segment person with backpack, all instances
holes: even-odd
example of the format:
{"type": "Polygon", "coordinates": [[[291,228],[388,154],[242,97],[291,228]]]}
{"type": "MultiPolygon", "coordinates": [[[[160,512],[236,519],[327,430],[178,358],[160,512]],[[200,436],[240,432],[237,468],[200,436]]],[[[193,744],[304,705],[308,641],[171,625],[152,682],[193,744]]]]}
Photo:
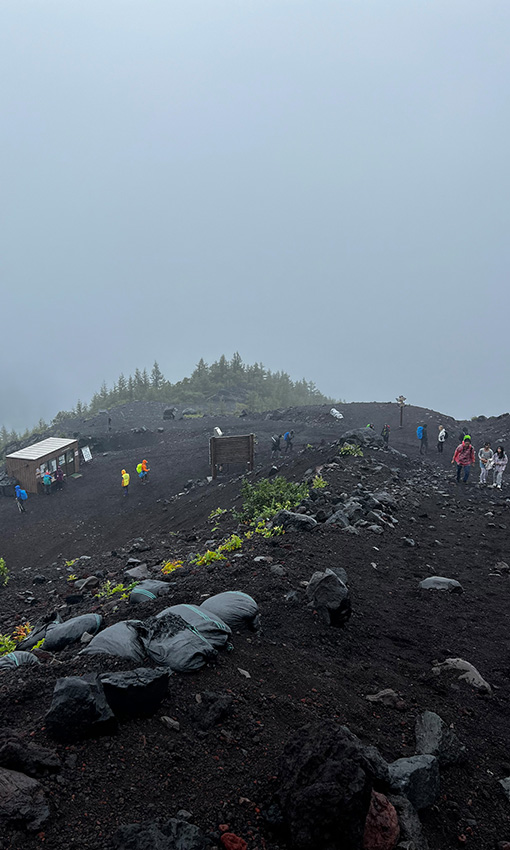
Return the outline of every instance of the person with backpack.
{"type": "Polygon", "coordinates": [[[457,463],[457,474],[456,479],[459,484],[461,473],[463,473],[463,482],[467,485],[471,466],[475,463],[475,452],[471,443],[471,439],[470,435],[465,435],[462,443],[458,445],[454,453],[451,463],[457,463]]]}
{"type": "Polygon", "coordinates": [[[493,459],[494,453],[491,448],[489,442],[486,442],[484,447],[480,448],[478,455],[480,466],[480,473],[479,484],[482,486],[487,484],[487,474],[493,465],[493,459]]]}
{"type": "Polygon", "coordinates": [[[285,432],[284,437],[283,437],[285,444],[285,453],[287,453],[287,451],[293,451],[293,444],[294,432],[293,430],[285,432]]]}
{"type": "Polygon", "coordinates": [[[502,476],[507,465],[508,459],[503,446],[500,445],[494,454],[492,464],[493,462],[493,484],[492,486],[498,489],[502,489],[502,476]]]}
{"type": "Polygon", "coordinates": [[[281,444],[280,442],[283,435],[273,435],[271,439],[271,459],[276,456],[281,455],[281,444]]]}
{"type": "Polygon", "coordinates": [[[443,425],[439,425],[437,448],[439,453],[443,453],[444,444],[448,437],[448,434],[446,430],[443,425]]]}
{"type": "Polygon", "coordinates": [[[384,446],[387,448],[388,447],[390,432],[390,426],[387,424],[385,424],[382,429],[381,434],[382,437],[384,442],[384,446]]]}
{"type": "Polygon", "coordinates": [[[417,437],[420,442],[420,455],[427,452],[428,446],[428,442],[427,425],[423,424],[418,426],[416,431],[417,437]]]}
{"type": "Polygon", "coordinates": [[[128,496],[129,492],[130,475],[125,469],[121,469],[121,484],[125,496],[128,496]]]}
{"type": "Polygon", "coordinates": [[[53,479],[51,473],[47,469],[43,474],[43,482],[45,494],[50,495],[51,493],[51,487],[53,479]]]}
{"type": "Polygon", "coordinates": [[[148,463],[146,459],[145,459],[136,466],[136,471],[143,484],[147,480],[149,471],[148,463]]]}
{"type": "Polygon", "coordinates": [[[26,491],[19,486],[21,485],[15,485],[15,497],[16,503],[20,513],[25,512],[25,504],[24,504],[28,497],[26,491]]]}

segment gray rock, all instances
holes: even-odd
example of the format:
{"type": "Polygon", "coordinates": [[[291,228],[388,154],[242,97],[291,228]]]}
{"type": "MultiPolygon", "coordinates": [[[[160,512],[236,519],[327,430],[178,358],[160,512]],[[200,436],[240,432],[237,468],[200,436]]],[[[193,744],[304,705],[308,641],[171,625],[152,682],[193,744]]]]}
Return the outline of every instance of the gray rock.
{"type": "Polygon", "coordinates": [[[294,590],[289,590],[286,594],[284,598],[284,602],[288,604],[294,604],[299,602],[299,594],[294,590]]]}
{"type": "Polygon", "coordinates": [[[330,567],[329,569],[346,585],[348,585],[348,577],[347,573],[345,569],[341,567],[330,567]]]}
{"type": "Polygon", "coordinates": [[[383,527],[377,524],[372,524],[368,526],[368,530],[374,533],[378,534],[382,534],[383,532],[383,527]]]}
{"type": "Polygon", "coordinates": [[[16,771],[0,768],[0,823],[7,823],[20,825],[34,831],[38,830],[50,815],[43,790],[38,781],[16,771]]]}
{"type": "Polygon", "coordinates": [[[373,496],[379,503],[383,505],[387,508],[396,508],[397,504],[396,498],[386,491],[374,492],[373,496]]]}
{"type": "Polygon", "coordinates": [[[360,518],[364,515],[364,511],[362,506],[357,499],[349,499],[343,506],[342,510],[345,515],[349,521],[353,522],[360,518]]]}
{"type": "Polygon", "coordinates": [[[125,571],[125,576],[130,578],[134,580],[143,580],[149,578],[149,572],[146,564],[144,563],[126,570],[125,571]]]}
{"type": "Polygon", "coordinates": [[[353,535],[359,535],[359,530],[353,526],[348,526],[350,527],[343,528],[341,532],[353,535]]]}
{"type": "Polygon", "coordinates": [[[435,665],[432,669],[433,675],[439,675],[444,672],[452,670],[457,671],[461,671],[461,675],[457,678],[466,682],[478,690],[489,694],[493,693],[491,687],[487,681],[483,678],[479,672],[473,665],[461,658],[447,658],[444,662],[435,665]]]}
{"type": "Polygon", "coordinates": [[[10,730],[2,730],[0,742],[0,766],[13,771],[17,771],[35,777],[59,771],[61,766],[60,760],[56,752],[23,739],[16,733],[10,730]]]}
{"type": "Polygon", "coordinates": [[[466,754],[466,748],[438,714],[430,711],[426,711],[417,717],[415,726],[416,748],[416,754],[427,754],[435,756],[441,766],[452,765],[464,759],[466,754]]]}
{"type": "Polygon", "coordinates": [[[510,800],[510,777],[507,777],[500,780],[499,779],[499,784],[501,787],[507,799],[510,800]]]}
{"type": "Polygon", "coordinates": [[[389,776],[391,788],[394,792],[404,794],[418,810],[428,807],[434,803],[440,792],[440,781],[438,760],[433,755],[418,755],[399,759],[389,765],[389,776]]]}
{"type": "Polygon", "coordinates": [[[79,579],[74,582],[74,587],[79,590],[82,590],[88,588],[93,588],[98,586],[100,582],[99,578],[93,575],[83,579],[79,579]]]}
{"type": "Polygon", "coordinates": [[[434,576],[424,579],[419,584],[419,588],[427,590],[435,590],[462,593],[463,591],[462,585],[456,580],[439,576],[434,576]]]}
{"type": "Polygon", "coordinates": [[[116,850],[207,850],[212,847],[212,842],[197,826],[189,823],[185,820],[171,819],[161,824],[154,822],[137,823],[121,826],[113,836],[113,845],[116,850]]]}
{"type": "Polygon", "coordinates": [[[407,537],[403,537],[402,539],[403,543],[405,546],[414,547],[416,546],[416,541],[412,538],[407,537]]]}
{"type": "Polygon", "coordinates": [[[282,577],[286,575],[287,571],[281,565],[277,564],[276,565],[272,565],[270,568],[270,573],[276,576],[282,577]]]}
{"type": "Polygon", "coordinates": [[[400,837],[400,842],[398,846],[407,850],[429,850],[429,846],[424,834],[420,819],[416,810],[410,801],[406,797],[399,795],[387,795],[388,800],[395,808],[397,812],[401,832],[400,837]]]}
{"type": "Polygon", "coordinates": [[[350,525],[349,520],[345,513],[341,510],[338,510],[330,516],[326,521],[325,525],[338,525],[342,527],[342,528],[346,528],[350,525]]]}
{"type": "Polygon", "coordinates": [[[273,518],[271,523],[272,527],[278,526],[282,525],[285,530],[308,531],[313,529],[318,525],[317,521],[312,517],[305,515],[283,510],[277,513],[273,518]]]}
{"type": "Polygon", "coordinates": [[[108,704],[115,714],[121,716],[151,716],[159,707],[167,692],[171,670],[158,668],[154,669],[138,668],[134,670],[116,673],[104,673],[100,677],[108,704]]]}
{"type": "Polygon", "coordinates": [[[351,614],[351,604],[349,590],[342,580],[332,570],[328,569],[324,572],[317,571],[313,574],[307,587],[306,592],[310,604],[328,625],[337,626],[345,625],[351,614]]]}
{"type": "Polygon", "coordinates": [[[94,674],[86,674],[81,677],[74,676],[58,679],[55,685],[51,707],[46,716],[46,726],[49,734],[57,740],[65,742],[103,734],[111,734],[117,726],[114,715],[107,702],[99,677],[94,674]]]}
{"type": "Polygon", "coordinates": [[[174,719],[167,716],[162,716],[161,719],[162,723],[169,729],[176,732],[180,730],[180,723],[174,719]]]}

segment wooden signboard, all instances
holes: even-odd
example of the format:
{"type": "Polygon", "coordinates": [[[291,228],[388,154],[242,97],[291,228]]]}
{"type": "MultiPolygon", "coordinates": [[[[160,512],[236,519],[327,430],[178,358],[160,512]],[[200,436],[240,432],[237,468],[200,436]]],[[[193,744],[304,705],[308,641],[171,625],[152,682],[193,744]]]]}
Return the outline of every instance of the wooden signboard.
{"type": "Polygon", "coordinates": [[[210,440],[210,452],[211,472],[213,479],[217,477],[218,467],[229,463],[238,463],[247,464],[250,470],[254,470],[254,443],[255,437],[253,433],[248,435],[212,437],[210,440]]]}

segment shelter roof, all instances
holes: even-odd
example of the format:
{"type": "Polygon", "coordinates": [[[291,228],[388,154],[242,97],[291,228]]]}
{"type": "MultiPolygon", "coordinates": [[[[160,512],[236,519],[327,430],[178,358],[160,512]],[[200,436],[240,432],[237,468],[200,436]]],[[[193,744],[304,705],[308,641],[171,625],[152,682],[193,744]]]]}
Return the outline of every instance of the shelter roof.
{"type": "Polygon", "coordinates": [[[5,457],[12,458],[30,460],[37,460],[51,453],[67,449],[74,444],[77,440],[51,437],[25,448],[10,454],[5,457]]]}

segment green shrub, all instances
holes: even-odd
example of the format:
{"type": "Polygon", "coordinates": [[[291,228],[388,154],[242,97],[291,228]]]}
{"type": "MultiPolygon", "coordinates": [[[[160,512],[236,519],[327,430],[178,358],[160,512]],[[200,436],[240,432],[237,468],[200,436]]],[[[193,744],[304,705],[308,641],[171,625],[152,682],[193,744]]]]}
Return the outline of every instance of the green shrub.
{"type": "Polygon", "coordinates": [[[216,561],[221,561],[226,560],[225,556],[219,552],[214,550],[208,550],[202,555],[197,554],[195,558],[190,562],[198,566],[207,565],[216,561]]]}
{"type": "Polygon", "coordinates": [[[319,473],[318,476],[317,474],[313,479],[312,484],[312,488],[315,489],[323,489],[328,486],[328,482],[324,479],[322,477],[319,473]]]}
{"type": "Polygon", "coordinates": [[[341,447],[339,454],[342,456],[348,456],[363,457],[363,452],[360,446],[346,443],[341,447]]]}
{"type": "Polygon", "coordinates": [[[289,481],[282,476],[269,479],[263,479],[256,484],[243,483],[241,491],[243,506],[241,515],[242,519],[249,520],[262,517],[268,519],[275,515],[278,511],[284,509],[288,510],[299,505],[303,498],[308,497],[308,487],[304,484],[298,484],[289,481]]]}
{"type": "Polygon", "coordinates": [[[0,586],[4,586],[8,583],[9,579],[9,573],[4,559],[0,557],[0,586]]]}
{"type": "Polygon", "coordinates": [[[16,643],[10,635],[0,634],[0,656],[13,652],[16,648],[16,643]]]}
{"type": "Polygon", "coordinates": [[[218,547],[217,551],[221,553],[222,552],[229,552],[237,550],[242,548],[242,541],[240,537],[234,533],[218,547]]]}

